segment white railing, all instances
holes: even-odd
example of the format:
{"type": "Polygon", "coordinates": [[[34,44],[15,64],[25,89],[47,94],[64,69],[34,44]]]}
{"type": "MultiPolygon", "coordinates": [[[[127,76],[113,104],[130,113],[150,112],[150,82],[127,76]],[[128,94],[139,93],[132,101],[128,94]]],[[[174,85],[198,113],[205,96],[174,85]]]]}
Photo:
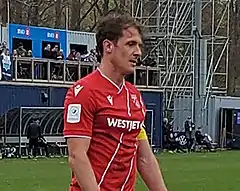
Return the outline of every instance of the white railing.
{"type": "MultiPolygon", "coordinates": [[[[90,73],[98,67],[98,63],[87,62],[77,61],[67,61],[46,59],[32,58],[16,58],[13,62],[13,81],[15,82],[40,84],[44,84],[61,85],[59,84],[69,85],[73,84],[75,81],[85,76],[90,73]]],[[[135,85],[140,88],[147,89],[153,89],[158,90],[163,89],[160,87],[161,81],[161,73],[160,68],[156,67],[144,66],[137,66],[133,74],[127,77],[127,80],[131,82],[135,85]]]]}

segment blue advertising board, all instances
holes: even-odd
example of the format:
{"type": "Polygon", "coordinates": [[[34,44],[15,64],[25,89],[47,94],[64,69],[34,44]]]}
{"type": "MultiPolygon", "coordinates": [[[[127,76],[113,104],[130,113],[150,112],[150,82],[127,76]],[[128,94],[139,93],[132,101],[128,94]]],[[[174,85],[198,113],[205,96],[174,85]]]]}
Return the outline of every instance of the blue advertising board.
{"type": "MultiPolygon", "coordinates": [[[[0,85],[1,104],[0,105],[0,124],[2,115],[9,110],[14,108],[18,108],[22,106],[27,107],[63,107],[64,102],[64,98],[67,92],[67,88],[61,87],[36,87],[30,86],[4,85],[0,85]],[[45,92],[48,96],[48,101],[44,103],[42,102],[41,97],[42,92],[45,92]]],[[[151,143],[154,148],[162,148],[163,134],[162,126],[163,116],[163,94],[160,92],[141,92],[143,97],[144,102],[146,106],[147,112],[146,119],[145,124],[146,122],[146,130],[149,138],[149,142],[151,143]]]]}
{"type": "Polygon", "coordinates": [[[32,48],[33,56],[35,57],[42,58],[42,49],[45,47],[42,47],[42,42],[50,42],[59,43],[60,47],[60,49],[63,49],[64,54],[65,58],[67,53],[66,50],[66,40],[67,34],[65,30],[61,30],[46,28],[30,26],[15,24],[9,24],[9,48],[12,53],[13,49],[13,39],[15,38],[20,39],[31,40],[32,42],[32,48]]]}

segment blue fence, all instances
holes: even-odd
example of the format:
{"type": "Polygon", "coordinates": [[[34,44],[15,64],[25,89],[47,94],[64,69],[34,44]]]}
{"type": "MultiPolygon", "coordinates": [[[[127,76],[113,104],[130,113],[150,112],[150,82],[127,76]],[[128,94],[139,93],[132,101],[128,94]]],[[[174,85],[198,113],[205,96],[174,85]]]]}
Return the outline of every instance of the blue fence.
{"type": "Polygon", "coordinates": [[[67,52],[66,48],[67,42],[66,43],[67,34],[65,30],[60,30],[48,28],[37,27],[22,25],[14,24],[10,24],[9,27],[9,48],[11,53],[15,47],[16,49],[17,44],[14,44],[14,39],[17,39],[30,40],[31,45],[33,52],[33,56],[41,58],[42,57],[43,43],[43,42],[58,43],[60,47],[60,49],[63,49],[64,54],[65,58],[67,56],[67,52]]]}
{"type": "MultiPolygon", "coordinates": [[[[7,111],[14,108],[25,107],[43,107],[41,106],[50,107],[63,107],[64,98],[67,90],[66,88],[50,87],[36,87],[30,86],[0,85],[0,116],[1,116],[7,111]],[[44,96],[48,98],[48,100],[44,102],[44,96]]],[[[162,147],[162,134],[163,102],[163,97],[162,93],[148,92],[142,92],[143,98],[147,108],[147,117],[146,124],[148,133],[151,138],[151,143],[157,147],[162,147]]]]}
{"type": "Polygon", "coordinates": [[[52,106],[57,107],[57,106],[61,107],[63,106],[63,102],[65,95],[66,89],[62,88],[44,87],[25,86],[5,85],[1,85],[0,88],[0,115],[1,115],[10,109],[23,106],[26,107],[45,107],[52,106]],[[48,96],[48,100],[44,102],[44,94],[48,96]]]}

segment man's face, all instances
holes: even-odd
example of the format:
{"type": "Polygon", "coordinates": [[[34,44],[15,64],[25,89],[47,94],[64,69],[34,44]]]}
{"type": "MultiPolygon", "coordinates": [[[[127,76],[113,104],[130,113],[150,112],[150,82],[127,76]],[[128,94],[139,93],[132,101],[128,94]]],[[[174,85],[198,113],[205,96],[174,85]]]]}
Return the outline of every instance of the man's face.
{"type": "Polygon", "coordinates": [[[123,35],[117,42],[114,46],[114,47],[110,56],[112,64],[123,74],[125,75],[133,73],[134,71],[135,66],[137,65],[137,61],[140,57],[142,53],[142,41],[141,36],[138,31],[138,30],[132,27],[128,27],[130,28],[123,30],[123,35]]]}

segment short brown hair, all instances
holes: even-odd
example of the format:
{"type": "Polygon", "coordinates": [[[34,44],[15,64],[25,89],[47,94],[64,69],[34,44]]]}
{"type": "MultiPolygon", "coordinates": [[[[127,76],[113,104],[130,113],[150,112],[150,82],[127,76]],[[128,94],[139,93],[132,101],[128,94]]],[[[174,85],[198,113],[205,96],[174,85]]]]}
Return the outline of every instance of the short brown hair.
{"type": "Polygon", "coordinates": [[[112,14],[103,18],[99,23],[97,27],[96,38],[98,52],[102,58],[103,54],[103,41],[107,39],[111,41],[117,42],[119,38],[121,38],[123,35],[123,30],[129,28],[129,27],[133,27],[137,29],[140,35],[142,35],[142,30],[140,24],[133,19],[135,18],[133,18],[127,14],[117,15],[112,15],[112,14]]]}

